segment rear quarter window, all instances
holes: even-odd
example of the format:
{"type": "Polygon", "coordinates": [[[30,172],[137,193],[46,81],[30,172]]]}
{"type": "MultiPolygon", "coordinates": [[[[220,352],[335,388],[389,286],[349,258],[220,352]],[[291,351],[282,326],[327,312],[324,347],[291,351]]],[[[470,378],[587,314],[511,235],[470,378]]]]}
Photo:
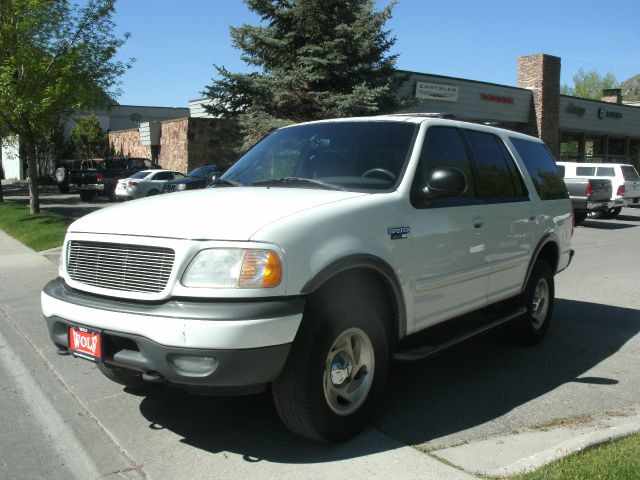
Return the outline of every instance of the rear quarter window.
{"type": "Polygon", "coordinates": [[[518,138],[510,137],[511,144],[513,144],[525,165],[535,187],[539,197],[543,200],[551,200],[568,198],[568,194],[563,179],[553,158],[546,147],[543,143],[518,138]]]}
{"type": "Polygon", "coordinates": [[[633,166],[621,166],[621,170],[625,181],[635,181],[640,180],[640,176],[636,170],[633,166]]]}

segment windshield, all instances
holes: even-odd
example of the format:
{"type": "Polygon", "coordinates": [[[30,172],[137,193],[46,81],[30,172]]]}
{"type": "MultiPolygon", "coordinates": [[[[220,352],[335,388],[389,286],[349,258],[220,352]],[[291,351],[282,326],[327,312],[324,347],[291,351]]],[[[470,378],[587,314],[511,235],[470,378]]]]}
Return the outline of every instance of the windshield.
{"type": "Polygon", "coordinates": [[[400,178],[412,146],[416,128],[414,124],[389,121],[345,121],[308,124],[284,128],[269,135],[243,156],[221,178],[236,182],[242,185],[260,185],[315,188],[330,185],[345,189],[366,190],[388,190],[395,186],[400,178]],[[301,179],[315,180],[305,182],[301,179]]]}
{"type": "Polygon", "coordinates": [[[193,177],[203,177],[210,173],[215,168],[208,166],[201,166],[188,173],[188,176],[193,177]]]}

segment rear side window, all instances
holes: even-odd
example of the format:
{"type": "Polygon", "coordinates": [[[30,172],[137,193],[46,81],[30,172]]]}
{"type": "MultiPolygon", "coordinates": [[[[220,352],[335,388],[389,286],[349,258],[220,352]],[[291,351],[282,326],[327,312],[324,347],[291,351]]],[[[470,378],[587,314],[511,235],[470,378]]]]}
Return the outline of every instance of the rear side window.
{"type": "Polygon", "coordinates": [[[568,198],[566,187],[555,162],[545,145],[542,143],[518,138],[510,137],[510,139],[524,163],[526,168],[530,175],[539,196],[542,200],[551,200],[568,198]]]}
{"type": "Polygon", "coordinates": [[[595,176],[595,171],[596,171],[595,167],[576,167],[576,175],[579,176],[595,176]]]}
{"type": "Polygon", "coordinates": [[[478,196],[486,199],[490,202],[503,202],[521,200],[526,198],[525,189],[519,174],[514,165],[511,157],[499,138],[492,134],[470,130],[464,130],[471,145],[475,157],[478,174],[478,196]]]}
{"type": "Polygon", "coordinates": [[[598,167],[596,171],[596,176],[601,177],[614,177],[615,175],[615,169],[612,167],[598,167]]]}
{"type": "Polygon", "coordinates": [[[565,166],[563,165],[557,165],[559,171],[563,178],[564,178],[566,174],[565,170],[565,166]]]}
{"type": "Polygon", "coordinates": [[[633,166],[621,166],[622,173],[625,181],[635,181],[640,180],[640,176],[636,170],[633,166]]]}

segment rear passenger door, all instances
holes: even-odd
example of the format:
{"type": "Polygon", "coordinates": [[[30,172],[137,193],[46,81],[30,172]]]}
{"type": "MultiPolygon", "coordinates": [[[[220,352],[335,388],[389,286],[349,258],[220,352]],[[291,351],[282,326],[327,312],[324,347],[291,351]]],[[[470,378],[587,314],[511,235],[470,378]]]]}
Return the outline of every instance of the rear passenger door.
{"type": "Polygon", "coordinates": [[[537,227],[536,219],[523,178],[509,152],[500,137],[489,132],[469,129],[462,130],[472,150],[477,174],[477,195],[485,201],[484,213],[485,233],[487,240],[487,249],[486,253],[491,270],[488,285],[488,302],[491,303],[514,295],[519,291],[531,257],[533,237],[537,227]]]}

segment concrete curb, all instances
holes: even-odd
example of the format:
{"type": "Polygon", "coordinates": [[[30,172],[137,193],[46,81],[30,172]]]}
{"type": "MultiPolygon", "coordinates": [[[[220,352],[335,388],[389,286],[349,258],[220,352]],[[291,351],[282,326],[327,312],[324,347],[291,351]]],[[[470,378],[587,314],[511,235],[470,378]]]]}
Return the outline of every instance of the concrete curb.
{"type": "Polygon", "coordinates": [[[62,247],[57,247],[55,248],[46,250],[38,252],[41,256],[43,256],[51,261],[56,264],[58,264],[60,260],[60,258],[62,247]]]}
{"type": "Polygon", "coordinates": [[[543,450],[536,454],[520,460],[509,465],[488,472],[488,476],[510,476],[534,470],[574,453],[579,452],[587,448],[595,446],[620,438],[636,433],[640,433],[640,419],[625,425],[619,426],[609,427],[604,430],[595,431],[590,433],[581,435],[573,439],[568,440],[543,450]]]}
{"type": "Polygon", "coordinates": [[[614,417],[581,426],[570,425],[558,427],[546,431],[532,430],[477,441],[455,447],[432,451],[431,455],[476,475],[492,477],[506,477],[533,471],[569,455],[603,443],[633,434],[640,433],[640,413],[635,412],[632,417],[614,417]]]}

